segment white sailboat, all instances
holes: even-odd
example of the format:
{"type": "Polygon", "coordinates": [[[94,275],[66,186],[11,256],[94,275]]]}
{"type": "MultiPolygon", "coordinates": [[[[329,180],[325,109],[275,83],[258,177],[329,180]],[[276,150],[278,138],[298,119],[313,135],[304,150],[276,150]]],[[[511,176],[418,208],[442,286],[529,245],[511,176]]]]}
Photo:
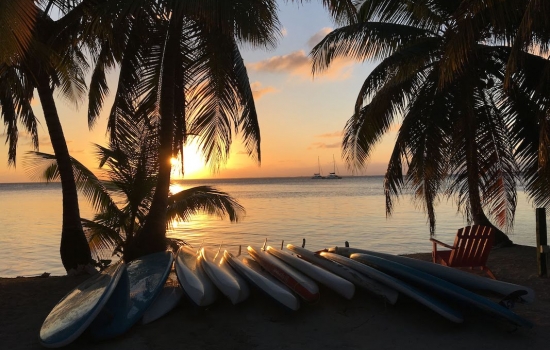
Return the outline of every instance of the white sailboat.
{"type": "Polygon", "coordinates": [[[336,169],[334,155],[333,156],[333,172],[330,172],[328,176],[324,178],[329,179],[342,179],[342,177],[338,176],[336,173],[336,169]]]}
{"type": "Polygon", "coordinates": [[[326,178],[321,175],[320,163],[319,156],[318,159],[318,173],[314,173],[312,177],[312,179],[324,179],[326,178]]]}

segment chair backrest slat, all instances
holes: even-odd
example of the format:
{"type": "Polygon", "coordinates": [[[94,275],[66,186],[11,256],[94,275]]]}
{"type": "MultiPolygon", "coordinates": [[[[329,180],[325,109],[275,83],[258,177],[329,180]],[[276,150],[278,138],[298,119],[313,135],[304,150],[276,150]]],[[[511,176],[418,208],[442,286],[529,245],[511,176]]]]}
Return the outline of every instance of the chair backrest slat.
{"type": "Polygon", "coordinates": [[[452,250],[449,260],[449,266],[462,267],[484,266],[488,257],[494,241],[494,235],[493,230],[489,227],[478,225],[473,225],[459,229],[456,236],[454,244],[455,249],[452,250]]]}

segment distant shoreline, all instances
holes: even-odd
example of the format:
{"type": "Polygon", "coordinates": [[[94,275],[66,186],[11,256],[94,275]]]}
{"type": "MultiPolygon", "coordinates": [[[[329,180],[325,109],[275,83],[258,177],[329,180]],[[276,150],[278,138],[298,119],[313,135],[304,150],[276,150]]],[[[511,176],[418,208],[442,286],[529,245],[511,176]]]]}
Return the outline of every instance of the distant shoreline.
{"type": "MultiPolygon", "coordinates": [[[[218,178],[182,179],[172,179],[173,182],[184,182],[207,181],[213,180],[216,181],[251,180],[257,180],[280,179],[311,179],[311,175],[306,175],[302,176],[284,176],[276,177],[278,176],[266,177],[251,177],[229,178],[218,178]]],[[[0,185],[15,185],[38,184],[48,185],[51,184],[60,184],[60,182],[56,181],[48,183],[44,182],[29,181],[27,182],[0,182],[0,185]]],[[[384,177],[384,175],[343,175],[342,178],[377,178],[384,177]]]]}

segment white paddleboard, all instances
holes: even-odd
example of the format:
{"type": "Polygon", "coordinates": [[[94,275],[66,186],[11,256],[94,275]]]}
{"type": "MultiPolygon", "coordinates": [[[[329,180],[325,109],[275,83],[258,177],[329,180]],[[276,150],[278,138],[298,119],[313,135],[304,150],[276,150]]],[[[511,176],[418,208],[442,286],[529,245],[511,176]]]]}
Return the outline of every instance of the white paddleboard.
{"type": "Polygon", "coordinates": [[[249,254],[256,261],[268,272],[288,287],[304,300],[308,302],[316,302],[320,297],[319,290],[317,284],[310,278],[273,256],[264,251],[258,251],[249,245],[247,249],[249,254]]]}
{"type": "Polygon", "coordinates": [[[65,346],[75,340],[93,321],[103,308],[115,290],[123,274],[126,274],[126,265],[120,261],[110,266],[102,272],[92,276],[75,288],[59,301],[46,318],[40,330],[40,344],[49,348],[55,348],[65,346]]]}
{"type": "Polygon", "coordinates": [[[289,244],[287,244],[286,248],[297,254],[302,259],[321,267],[353,283],[357,286],[362,288],[382,298],[391,305],[393,305],[397,302],[399,294],[396,290],[376,281],[369,277],[351,268],[334,261],[325,258],[307,249],[289,244]]]}
{"type": "Polygon", "coordinates": [[[214,261],[214,254],[210,251],[204,248],[201,248],[199,262],[209,277],[219,290],[235,305],[247,299],[250,293],[250,291],[246,281],[235,272],[228,264],[223,257],[217,261],[219,262],[214,261]]]}
{"type": "Polygon", "coordinates": [[[178,280],[184,292],[191,302],[198,306],[207,306],[212,304],[217,300],[219,292],[217,288],[210,279],[202,267],[198,262],[199,256],[198,252],[187,246],[182,246],[178,251],[175,262],[175,269],[178,280]]]}
{"type": "Polygon", "coordinates": [[[356,248],[344,247],[334,247],[327,250],[348,257],[354,253],[362,253],[380,257],[392,261],[417,269],[465,288],[473,290],[481,290],[490,291],[505,296],[518,291],[524,291],[527,293],[519,297],[524,301],[529,303],[534,301],[535,295],[534,290],[528,287],[482,277],[465,271],[429,262],[411,258],[356,248]]]}
{"type": "Polygon", "coordinates": [[[529,321],[516,314],[507,308],[481,296],[456,285],[434,276],[411,267],[371,255],[355,253],[351,255],[351,259],[373,266],[378,269],[395,275],[416,285],[421,286],[447,299],[460,303],[461,305],[474,307],[485,312],[504,319],[518,326],[532,328],[533,324],[529,321]]]}
{"type": "Polygon", "coordinates": [[[284,251],[276,249],[270,246],[265,249],[268,253],[273,255],[311,278],[333,290],[347,299],[351,299],[355,292],[355,287],[353,283],[334,274],[318,266],[312,264],[284,251]]]}
{"type": "Polygon", "coordinates": [[[263,270],[259,264],[250,258],[244,257],[240,260],[227,251],[224,252],[224,257],[234,269],[251,283],[273,299],[278,303],[291,310],[295,311],[299,309],[300,305],[299,301],[287,287],[276,279],[270,274],[263,270]]]}
{"type": "Polygon", "coordinates": [[[457,323],[463,323],[463,318],[461,312],[438,299],[419,290],[409,284],[395,278],[364,264],[346,257],[333,253],[321,252],[321,255],[329,259],[333,260],[350,267],[376,280],[389,286],[406,295],[451,321],[457,323]]]}

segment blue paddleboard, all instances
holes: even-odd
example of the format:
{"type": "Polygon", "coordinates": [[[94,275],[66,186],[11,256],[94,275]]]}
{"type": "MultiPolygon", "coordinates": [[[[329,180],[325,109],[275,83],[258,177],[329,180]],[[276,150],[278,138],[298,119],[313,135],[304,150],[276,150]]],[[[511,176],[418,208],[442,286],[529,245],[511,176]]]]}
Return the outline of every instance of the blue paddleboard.
{"type": "Polygon", "coordinates": [[[52,310],[44,321],[40,331],[40,341],[43,346],[50,348],[61,347],[67,345],[76,339],[92,322],[100,312],[110,298],[118,284],[121,277],[126,270],[126,265],[120,261],[112,265],[102,272],[91,277],[76,287],[63,298],[59,302],[52,310]]]}
{"type": "Polygon", "coordinates": [[[108,339],[123,334],[137,322],[162,290],[170,272],[173,260],[173,256],[171,252],[165,251],[147,255],[132,261],[127,265],[128,277],[128,286],[126,290],[120,287],[120,293],[116,293],[111,298],[102,312],[90,326],[90,333],[96,339],[108,339]]]}
{"type": "Polygon", "coordinates": [[[520,296],[521,300],[528,303],[534,302],[535,294],[532,288],[479,276],[475,274],[458,269],[429,262],[403,256],[389,254],[362,249],[346,247],[334,247],[327,250],[347,257],[354,253],[366,254],[379,257],[411,267],[465,288],[476,291],[481,290],[490,291],[504,296],[508,296],[514,293],[526,292],[520,296]]]}
{"type": "Polygon", "coordinates": [[[321,256],[328,258],[358,271],[379,282],[384,284],[413,299],[451,321],[457,323],[463,323],[463,318],[462,313],[458,310],[443,302],[437,298],[422,291],[405,282],[378,270],[364,264],[358,261],[333,253],[325,252],[321,252],[321,256]]]}
{"type": "Polygon", "coordinates": [[[366,254],[361,254],[355,253],[351,255],[352,259],[375,267],[383,271],[393,274],[410,282],[426,288],[450,300],[474,307],[480,310],[504,319],[518,326],[532,328],[533,324],[529,321],[521,317],[505,307],[477,294],[456,285],[434,276],[408,266],[378,257],[366,254]]]}

